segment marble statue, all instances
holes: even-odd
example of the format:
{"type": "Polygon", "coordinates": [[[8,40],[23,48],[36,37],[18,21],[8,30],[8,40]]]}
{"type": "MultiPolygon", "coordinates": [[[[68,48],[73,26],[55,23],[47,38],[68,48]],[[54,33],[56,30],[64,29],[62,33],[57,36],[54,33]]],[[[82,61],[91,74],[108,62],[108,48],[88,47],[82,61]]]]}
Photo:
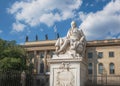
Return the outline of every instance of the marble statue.
{"type": "Polygon", "coordinates": [[[56,49],[55,53],[58,55],[61,54],[66,54],[67,53],[73,56],[74,57],[78,57],[82,56],[82,58],[85,52],[86,42],[85,37],[82,31],[83,30],[80,30],[78,29],[75,21],[72,21],[71,23],[71,27],[68,32],[66,37],[60,38],[57,40],[55,45],[56,49]]]}

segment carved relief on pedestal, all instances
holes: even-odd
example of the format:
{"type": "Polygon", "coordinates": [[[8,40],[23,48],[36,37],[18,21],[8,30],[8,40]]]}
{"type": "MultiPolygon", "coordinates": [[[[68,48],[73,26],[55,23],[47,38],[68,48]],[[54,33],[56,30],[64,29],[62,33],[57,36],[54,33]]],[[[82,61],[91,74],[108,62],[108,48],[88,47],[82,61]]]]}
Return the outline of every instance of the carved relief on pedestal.
{"type": "Polygon", "coordinates": [[[74,78],[75,80],[74,75],[72,72],[70,68],[70,64],[68,63],[62,63],[59,68],[57,72],[56,79],[56,86],[74,86],[75,82],[74,78]]]}

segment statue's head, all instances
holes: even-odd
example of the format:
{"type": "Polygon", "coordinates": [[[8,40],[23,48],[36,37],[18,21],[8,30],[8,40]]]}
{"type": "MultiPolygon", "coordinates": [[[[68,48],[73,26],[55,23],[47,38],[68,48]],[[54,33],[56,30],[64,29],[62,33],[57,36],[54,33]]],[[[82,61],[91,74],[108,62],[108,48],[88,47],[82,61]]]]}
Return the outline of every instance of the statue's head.
{"type": "Polygon", "coordinates": [[[74,21],[71,22],[71,27],[74,28],[76,27],[76,22],[74,21]]]}

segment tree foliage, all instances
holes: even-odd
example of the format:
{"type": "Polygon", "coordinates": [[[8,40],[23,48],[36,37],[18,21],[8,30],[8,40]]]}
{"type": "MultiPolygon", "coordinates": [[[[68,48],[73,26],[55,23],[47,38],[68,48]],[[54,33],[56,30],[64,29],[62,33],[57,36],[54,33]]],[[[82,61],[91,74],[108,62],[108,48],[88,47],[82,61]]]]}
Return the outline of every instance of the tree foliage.
{"type": "Polygon", "coordinates": [[[26,58],[25,50],[19,45],[17,45],[15,41],[8,41],[0,39],[0,70],[21,70],[25,69],[25,64],[26,66],[25,62],[26,62],[25,58],[26,58]]]}

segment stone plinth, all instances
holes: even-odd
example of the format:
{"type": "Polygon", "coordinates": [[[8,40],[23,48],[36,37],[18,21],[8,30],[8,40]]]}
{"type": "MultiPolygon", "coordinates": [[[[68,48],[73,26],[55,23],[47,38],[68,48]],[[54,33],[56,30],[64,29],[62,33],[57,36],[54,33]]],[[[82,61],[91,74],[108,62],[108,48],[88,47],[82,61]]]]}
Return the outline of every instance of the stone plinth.
{"type": "Polygon", "coordinates": [[[85,61],[84,62],[82,57],[76,58],[72,58],[64,57],[64,55],[62,55],[62,59],[60,55],[59,57],[55,55],[54,54],[53,59],[49,60],[50,66],[50,86],[84,86],[86,81],[87,73],[87,65],[85,61]]]}

